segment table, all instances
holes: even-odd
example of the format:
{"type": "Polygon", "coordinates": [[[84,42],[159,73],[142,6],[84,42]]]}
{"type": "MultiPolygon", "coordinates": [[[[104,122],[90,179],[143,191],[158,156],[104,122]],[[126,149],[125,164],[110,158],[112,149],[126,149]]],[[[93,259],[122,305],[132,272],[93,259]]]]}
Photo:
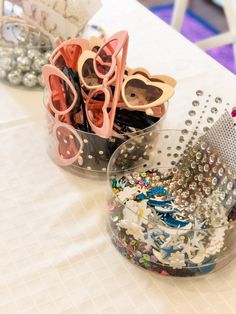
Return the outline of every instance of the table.
{"type": "MultiPolygon", "coordinates": [[[[236,260],[222,270],[204,277],[194,278],[180,278],[164,277],[148,272],[133,265],[120,255],[112,245],[106,231],[106,183],[77,177],[56,166],[48,157],[46,151],[46,127],[42,103],[43,95],[41,91],[27,91],[0,84],[0,142],[2,146],[0,152],[1,167],[0,174],[1,181],[0,190],[1,195],[0,216],[0,275],[0,313],[87,314],[97,313],[110,314],[117,313],[134,314],[153,313],[168,314],[179,313],[183,314],[194,313],[235,313],[236,303],[236,260]]],[[[130,40],[128,62],[129,66],[145,66],[153,73],[163,73],[173,75],[178,81],[175,95],[170,102],[168,115],[161,123],[161,127],[182,128],[196,90],[202,89],[213,96],[220,96],[224,100],[220,108],[225,102],[236,103],[236,77],[169,27],[134,0],[103,0],[104,6],[91,21],[107,29],[109,34],[121,29],[129,30],[130,40]]]]}

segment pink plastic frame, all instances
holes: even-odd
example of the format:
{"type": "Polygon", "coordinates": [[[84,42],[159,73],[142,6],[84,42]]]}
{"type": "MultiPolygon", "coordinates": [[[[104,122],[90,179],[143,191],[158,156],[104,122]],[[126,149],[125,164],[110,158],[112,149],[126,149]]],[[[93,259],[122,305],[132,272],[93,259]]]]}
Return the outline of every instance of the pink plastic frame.
{"type": "Polygon", "coordinates": [[[99,77],[103,79],[103,87],[92,91],[86,103],[86,107],[89,107],[89,102],[92,97],[97,91],[101,90],[105,95],[105,101],[102,108],[103,116],[102,126],[98,127],[92,120],[92,113],[87,110],[88,121],[91,127],[96,134],[102,137],[107,138],[113,134],[113,127],[116,110],[117,105],[120,97],[121,87],[123,79],[125,69],[127,53],[128,49],[128,39],[129,39],[127,31],[120,31],[109,38],[99,50],[96,55],[94,62],[94,68],[96,73],[99,77]],[[105,75],[101,75],[98,70],[96,66],[96,59],[99,55],[101,50],[106,46],[113,40],[117,40],[118,44],[112,56],[112,62],[110,70],[105,75]],[[113,74],[115,70],[117,71],[116,82],[115,90],[111,106],[110,112],[108,113],[107,109],[110,102],[110,94],[108,90],[108,80],[113,74]],[[121,63],[117,62],[117,56],[123,48],[121,63]]]}
{"type": "Polygon", "coordinates": [[[85,50],[89,50],[90,46],[90,44],[88,40],[80,38],[77,39],[70,39],[63,42],[60,42],[59,38],[54,41],[59,44],[58,45],[56,49],[53,52],[50,58],[50,63],[56,65],[58,58],[62,55],[65,61],[67,67],[69,67],[73,69],[73,71],[77,71],[77,66],[78,60],[80,56],[85,50]],[[71,46],[77,46],[81,49],[81,53],[75,58],[73,55],[71,46]]]}
{"type": "MultiPolygon", "coordinates": [[[[81,155],[83,148],[83,141],[76,130],[71,126],[65,123],[63,123],[59,121],[57,121],[54,125],[52,130],[52,134],[55,140],[56,148],[54,151],[55,152],[55,156],[54,157],[58,165],[63,166],[68,166],[72,164],[77,161],[81,167],[82,163],[83,165],[83,160],[81,156],[81,155]],[[64,131],[69,133],[64,136],[70,139],[71,138],[67,135],[69,134],[73,136],[78,141],[80,146],[77,154],[76,154],[71,158],[65,158],[60,154],[59,149],[60,145],[65,145],[64,143],[60,143],[58,139],[58,135],[57,133],[59,128],[65,129],[64,130],[64,131]]],[[[70,147],[72,150],[77,148],[76,144],[72,142],[71,147],[70,147]]]]}
{"type": "Polygon", "coordinates": [[[65,115],[66,119],[66,122],[70,124],[70,119],[69,121],[68,113],[72,110],[76,103],[78,97],[75,89],[73,85],[63,72],[62,72],[57,68],[53,65],[45,65],[42,70],[43,75],[46,88],[50,91],[49,104],[48,103],[49,108],[56,116],[61,115],[65,115]],[[66,82],[70,88],[72,93],[73,93],[74,98],[72,103],[68,108],[66,103],[61,100],[65,97],[63,97],[61,87],[56,88],[56,90],[53,90],[51,85],[50,78],[53,74],[54,75],[60,78],[66,82]],[[58,97],[58,99],[62,101],[61,102],[64,106],[60,109],[62,110],[57,110],[54,106],[52,101],[53,97],[58,97]]]}

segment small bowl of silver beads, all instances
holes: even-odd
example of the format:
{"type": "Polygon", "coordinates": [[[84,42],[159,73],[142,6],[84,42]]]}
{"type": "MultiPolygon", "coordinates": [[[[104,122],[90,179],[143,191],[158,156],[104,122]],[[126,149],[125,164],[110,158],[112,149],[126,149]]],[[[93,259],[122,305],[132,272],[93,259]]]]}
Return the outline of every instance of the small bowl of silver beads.
{"type": "Polygon", "coordinates": [[[53,48],[50,39],[39,31],[35,26],[29,24],[21,18],[15,17],[5,16],[0,19],[0,80],[8,83],[13,86],[24,86],[28,88],[44,87],[41,70],[43,66],[48,63],[53,48]]]}

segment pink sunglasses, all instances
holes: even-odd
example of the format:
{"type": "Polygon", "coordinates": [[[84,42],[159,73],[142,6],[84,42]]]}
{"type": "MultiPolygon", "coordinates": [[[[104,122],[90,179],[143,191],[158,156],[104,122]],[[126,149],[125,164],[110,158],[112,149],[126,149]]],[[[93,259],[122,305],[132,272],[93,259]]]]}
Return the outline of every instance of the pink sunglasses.
{"type": "Polygon", "coordinates": [[[96,75],[102,79],[102,86],[95,89],[89,93],[88,98],[86,102],[86,110],[88,121],[93,131],[98,135],[105,138],[110,137],[113,133],[113,127],[116,109],[120,96],[122,82],[125,69],[126,60],[128,47],[128,33],[125,31],[120,31],[109,38],[99,50],[96,55],[93,61],[93,64],[96,75]],[[90,108],[90,104],[92,100],[97,94],[104,94],[104,102],[100,109],[95,116],[94,112],[90,108]],[[117,71],[116,78],[115,89],[113,98],[111,103],[111,93],[109,92],[108,85],[109,78],[111,78],[115,71],[117,71]],[[122,53],[121,62],[117,56],[123,49],[122,53]],[[110,106],[110,112],[107,111],[110,106]]]}
{"type": "Polygon", "coordinates": [[[55,116],[56,118],[60,120],[64,119],[65,123],[71,124],[70,116],[69,114],[74,107],[77,101],[77,93],[73,85],[63,72],[59,70],[59,69],[52,65],[45,65],[42,70],[43,75],[46,88],[50,93],[48,108],[55,116]],[[67,102],[67,99],[68,91],[69,91],[72,101],[69,105],[67,102]]]}
{"type": "Polygon", "coordinates": [[[89,49],[90,45],[88,40],[80,38],[78,39],[70,39],[63,42],[62,42],[58,39],[55,40],[56,44],[58,44],[57,48],[54,50],[50,58],[50,63],[54,65],[59,68],[66,66],[72,69],[74,70],[72,71],[77,71],[77,64],[79,59],[81,55],[84,51],[89,49]]]}
{"type": "Polygon", "coordinates": [[[83,142],[77,131],[71,126],[65,123],[64,123],[57,121],[56,122],[53,127],[52,132],[53,137],[54,137],[56,148],[54,151],[56,152],[54,157],[55,157],[57,163],[62,166],[67,166],[72,164],[76,162],[77,161],[81,167],[82,163],[83,165],[83,159],[81,155],[83,148],[83,142]]]}

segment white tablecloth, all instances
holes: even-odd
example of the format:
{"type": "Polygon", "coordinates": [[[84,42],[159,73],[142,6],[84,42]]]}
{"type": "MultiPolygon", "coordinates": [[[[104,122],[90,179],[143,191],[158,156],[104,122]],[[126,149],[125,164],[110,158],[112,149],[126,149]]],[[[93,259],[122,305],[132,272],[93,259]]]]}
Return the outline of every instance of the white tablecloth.
{"type": "MultiPolygon", "coordinates": [[[[1,162],[0,175],[0,257],[0,314],[17,313],[69,314],[116,313],[134,314],[143,313],[202,313],[236,313],[236,260],[220,271],[204,277],[194,278],[180,278],[164,277],[144,270],[132,265],[118,253],[111,243],[106,232],[105,216],[106,212],[106,182],[99,182],[74,176],[53,164],[46,153],[46,132],[42,102],[42,92],[13,88],[1,83],[0,88],[0,158],[1,162]]],[[[171,100],[167,116],[162,123],[163,127],[182,128],[196,90],[201,89],[214,96],[221,96],[224,102],[236,103],[236,77],[229,72],[133,0],[103,0],[104,8],[93,18],[93,22],[105,28],[109,34],[121,29],[129,30],[130,40],[128,62],[129,66],[145,66],[153,73],[163,73],[173,75],[178,81],[175,95],[171,100]]]]}

